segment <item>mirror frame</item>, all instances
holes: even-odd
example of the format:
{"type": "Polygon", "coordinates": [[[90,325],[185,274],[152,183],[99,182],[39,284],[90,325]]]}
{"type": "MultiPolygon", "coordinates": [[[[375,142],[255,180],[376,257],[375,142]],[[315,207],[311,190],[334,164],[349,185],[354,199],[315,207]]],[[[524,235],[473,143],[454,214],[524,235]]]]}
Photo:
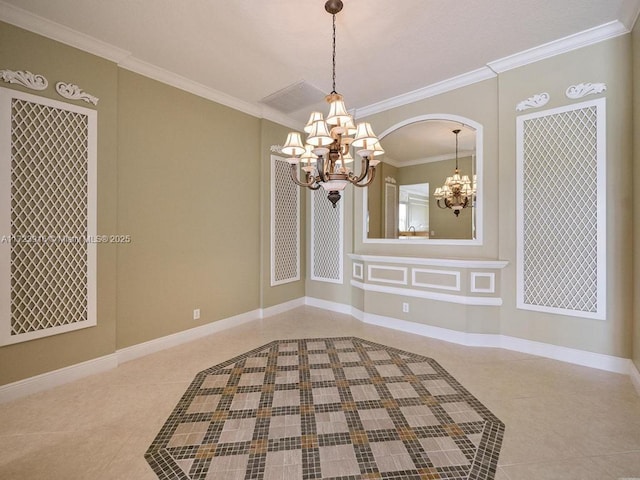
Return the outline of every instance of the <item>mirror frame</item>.
{"type": "Polygon", "coordinates": [[[408,238],[404,239],[368,238],[367,231],[368,199],[368,189],[364,187],[362,198],[362,235],[363,243],[368,244],[420,245],[483,245],[483,195],[484,191],[483,184],[483,125],[477,122],[462,116],[451,114],[437,113],[439,114],[427,114],[409,118],[391,126],[379,135],[379,140],[383,142],[384,137],[398,129],[411,124],[429,120],[445,120],[462,123],[476,130],[475,156],[477,189],[475,211],[475,229],[476,235],[474,239],[428,239],[408,238]]]}

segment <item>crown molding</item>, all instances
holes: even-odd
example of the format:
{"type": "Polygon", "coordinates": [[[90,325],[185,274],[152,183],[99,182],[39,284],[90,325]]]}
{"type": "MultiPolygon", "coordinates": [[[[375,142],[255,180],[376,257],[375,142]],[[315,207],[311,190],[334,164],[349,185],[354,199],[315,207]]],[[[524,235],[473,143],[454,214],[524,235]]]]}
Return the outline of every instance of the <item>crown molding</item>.
{"type": "MultiPolygon", "coordinates": [[[[299,128],[298,121],[273,109],[262,105],[246,102],[172,72],[135,58],[130,52],[94,38],[0,0],[0,20],[114,62],[121,67],[256,117],[267,119],[291,128],[299,128]]],[[[640,14],[638,9],[629,7],[623,14],[623,22],[616,20],[519,53],[490,62],[484,67],[358,109],[358,115],[362,118],[496,77],[499,73],[560,54],[628,33],[630,29],[626,24],[633,26],[640,14]]]]}
{"type": "Polygon", "coordinates": [[[283,114],[268,107],[243,101],[229,95],[206,86],[173,72],[135,58],[130,52],[106,43],[50,20],[4,2],[0,1],[0,20],[32,32],[38,34],[116,63],[120,67],[226,106],[259,118],[264,118],[291,128],[299,128],[299,122],[283,114]]]}
{"type": "Polygon", "coordinates": [[[132,57],[129,57],[118,64],[119,67],[177,88],[224,105],[256,117],[261,117],[261,108],[256,105],[243,101],[194,81],[168,70],[132,57]]]}
{"type": "Polygon", "coordinates": [[[580,48],[619,36],[624,34],[629,33],[629,29],[622,23],[616,20],[548,43],[488,63],[487,66],[497,73],[500,73],[580,48]]]}
{"type": "MultiPolygon", "coordinates": [[[[384,162],[398,168],[419,165],[452,159],[455,159],[455,153],[446,154],[438,155],[416,159],[405,162],[398,162],[394,160],[387,157],[384,162]]],[[[460,150],[458,156],[460,159],[474,155],[476,151],[470,150],[460,150]]]]}
{"type": "Polygon", "coordinates": [[[627,2],[622,5],[618,17],[622,23],[626,26],[629,31],[633,30],[636,23],[640,17],[640,3],[636,2],[627,2]]]}
{"type": "Polygon", "coordinates": [[[42,17],[4,2],[0,1],[0,20],[13,25],[79,49],[114,62],[118,63],[131,56],[130,52],[119,48],[42,17]]]}
{"type": "Polygon", "coordinates": [[[357,109],[358,116],[362,118],[394,108],[402,106],[457,89],[466,86],[496,77],[496,73],[486,66],[461,75],[444,80],[416,90],[403,94],[357,109]]]}

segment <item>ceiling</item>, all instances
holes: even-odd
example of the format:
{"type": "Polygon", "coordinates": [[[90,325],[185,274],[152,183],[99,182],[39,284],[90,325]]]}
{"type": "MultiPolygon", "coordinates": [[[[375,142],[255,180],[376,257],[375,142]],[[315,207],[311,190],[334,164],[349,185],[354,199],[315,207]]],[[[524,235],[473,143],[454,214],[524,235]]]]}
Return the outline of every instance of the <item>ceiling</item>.
{"type": "MultiPolygon", "coordinates": [[[[194,82],[199,89],[248,106],[245,110],[268,113],[264,117],[275,118],[260,101],[272,94],[297,83],[328,93],[331,89],[331,16],[325,12],[323,0],[0,0],[0,19],[34,30],[56,33],[52,36],[72,44],[87,36],[121,50],[118,60],[123,67],[141,72],[153,70],[167,76],[178,74],[184,82],[194,82]]],[[[494,61],[611,22],[623,29],[630,30],[640,10],[640,0],[472,0],[456,1],[428,0],[344,0],[344,10],[337,15],[337,91],[343,94],[348,108],[357,112],[372,105],[487,66],[494,61]]],[[[314,105],[281,115],[286,124],[301,127],[314,105]]]]}

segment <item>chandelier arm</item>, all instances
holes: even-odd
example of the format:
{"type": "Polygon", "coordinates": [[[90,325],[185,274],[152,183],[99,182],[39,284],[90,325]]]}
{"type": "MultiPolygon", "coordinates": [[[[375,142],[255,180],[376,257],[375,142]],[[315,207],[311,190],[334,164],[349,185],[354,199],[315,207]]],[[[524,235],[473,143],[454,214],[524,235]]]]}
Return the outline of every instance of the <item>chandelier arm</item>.
{"type": "Polygon", "coordinates": [[[349,178],[350,183],[351,183],[357,187],[361,187],[360,188],[369,186],[373,181],[375,178],[376,171],[375,167],[372,167],[369,172],[369,175],[365,183],[360,183],[354,178],[349,178]]]}
{"type": "Polygon", "coordinates": [[[328,182],[328,177],[326,175],[325,168],[326,162],[325,164],[325,159],[323,155],[319,155],[316,161],[316,167],[320,181],[324,182],[328,182]]]}
{"type": "Polygon", "coordinates": [[[294,183],[302,187],[309,187],[314,184],[316,180],[312,177],[311,181],[308,180],[310,176],[311,175],[307,173],[307,182],[303,182],[299,180],[297,164],[291,164],[290,167],[290,176],[294,183]]]}
{"type": "Polygon", "coordinates": [[[361,167],[361,172],[356,181],[351,183],[357,184],[361,182],[368,174],[369,170],[369,158],[368,156],[364,156],[363,158],[362,156],[361,167]]]}

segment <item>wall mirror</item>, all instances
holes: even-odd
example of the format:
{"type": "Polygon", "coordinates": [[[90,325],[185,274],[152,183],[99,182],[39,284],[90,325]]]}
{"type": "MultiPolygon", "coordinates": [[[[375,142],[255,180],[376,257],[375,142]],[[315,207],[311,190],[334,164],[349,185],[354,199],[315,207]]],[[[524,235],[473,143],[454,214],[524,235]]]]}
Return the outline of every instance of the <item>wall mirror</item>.
{"type": "Polygon", "coordinates": [[[376,168],[376,179],[363,193],[364,243],[481,244],[482,208],[482,162],[483,142],[481,125],[465,117],[445,114],[436,114],[415,117],[394,125],[379,136],[386,153],[381,164],[376,168]],[[452,208],[446,208],[444,200],[438,201],[436,189],[443,186],[447,177],[453,176],[456,164],[456,150],[459,175],[469,179],[469,188],[475,189],[475,193],[469,196],[470,202],[466,207],[458,210],[457,216],[452,208]]]}

